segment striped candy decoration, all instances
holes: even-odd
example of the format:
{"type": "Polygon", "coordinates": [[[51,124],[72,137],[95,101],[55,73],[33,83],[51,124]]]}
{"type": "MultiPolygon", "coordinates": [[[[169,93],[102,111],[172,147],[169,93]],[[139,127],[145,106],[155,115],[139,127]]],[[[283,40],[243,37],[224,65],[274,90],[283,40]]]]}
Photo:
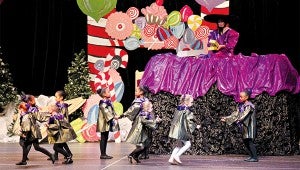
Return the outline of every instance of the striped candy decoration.
{"type": "Polygon", "coordinates": [[[209,35],[209,27],[207,26],[201,26],[195,30],[195,37],[199,40],[207,38],[209,35]]]}
{"type": "Polygon", "coordinates": [[[163,41],[169,38],[172,34],[170,30],[168,29],[162,28],[164,27],[158,27],[156,31],[157,38],[161,41],[163,41]]]}
{"type": "Polygon", "coordinates": [[[116,101],[115,87],[114,83],[111,78],[109,74],[107,73],[109,72],[99,72],[97,76],[95,78],[94,85],[96,90],[102,88],[106,88],[108,87],[110,91],[111,97],[112,98],[110,98],[112,102],[116,101]]]}
{"type": "Polygon", "coordinates": [[[146,37],[150,37],[154,35],[155,35],[156,31],[158,27],[158,25],[154,24],[149,25],[151,24],[146,24],[143,30],[144,35],[148,36],[146,37]]]}
{"type": "Polygon", "coordinates": [[[111,53],[107,55],[106,60],[104,66],[104,72],[109,70],[110,68],[117,69],[119,68],[117,67],[125,68],[127,67],[128,61],[128,55],[126,51],[122,49],[116,48],[111,52],[111,53]]]}
{"type": "Polygon", "coordinates": [[[96,132],[97,128],[97,125],[95,124],[88,124],[86,123],[82,126],[81,131],[82,129],[82,133],[81,133],[84,139],[89,142],[96,142],[100,140],[100,138],[97,134],[96,132]]]}
{"type": "Polygon", "coordinates": [[[128,63],[128,55],[126,51],[125,50],[113,47],[109,47],[93,45],[94,44],[88,44],[88,63],[90,74],[91,80],[90,84],[94,92],[97,89],[94,85],[94,80],[96,76],[97,76],[99,72],[107,72],[111,67],[115,69],[118,67],[126,68],[128,63]],[[102,62],[103,64],[102,68],[97,68],[97,64],[101,64],[102,62]]]}
{"type": "Polygon", "coordinates": [[[126,13],[132,20],[136,19],[139,15],[139,10],[135,7],[130,7],[126,12],[126,13]]]}

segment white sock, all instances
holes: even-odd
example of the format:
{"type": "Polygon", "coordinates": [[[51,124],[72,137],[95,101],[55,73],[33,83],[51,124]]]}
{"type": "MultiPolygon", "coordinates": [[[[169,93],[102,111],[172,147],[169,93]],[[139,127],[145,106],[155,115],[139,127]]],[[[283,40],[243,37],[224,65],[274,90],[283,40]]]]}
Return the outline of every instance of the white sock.
{"type": "Polygon", "coordinates": [[[169,160],[170,161],[172,162],[174,157],[178,152],[180,149],[179,147],[175,147],[172,152],[171,156],[169,160]]]}
{"type": "Polygon", "coordinates": [[[191,142],[189,141],[183,141],[184,145],[184,146],[180,148],[181,149],[177,152],[176,156],[180,157],[183,153],[191,147],[191,142]]]}

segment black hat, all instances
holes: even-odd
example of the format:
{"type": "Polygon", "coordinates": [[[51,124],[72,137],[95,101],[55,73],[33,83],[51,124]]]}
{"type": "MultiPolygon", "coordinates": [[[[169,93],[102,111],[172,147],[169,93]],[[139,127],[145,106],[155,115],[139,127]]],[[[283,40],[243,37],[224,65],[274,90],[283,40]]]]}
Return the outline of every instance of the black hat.
{"type": "Polygon", "coordinates": [[[216,23],[220,20],[225,21],[223,22],[229,23],[237,20],[238,18],[237,16],[233,15],[216,14],[215,14],[209,14],[205,16],[204,15],[204,20],[208,22],[216,23]]]}

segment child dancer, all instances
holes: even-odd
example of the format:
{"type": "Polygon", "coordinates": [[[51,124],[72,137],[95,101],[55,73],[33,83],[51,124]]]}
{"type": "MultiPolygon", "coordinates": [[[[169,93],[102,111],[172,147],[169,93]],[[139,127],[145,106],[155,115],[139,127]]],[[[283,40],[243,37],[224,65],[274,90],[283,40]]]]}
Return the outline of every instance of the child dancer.
{"type": "MultiPolygon", "coordinates": [[[[187,150],[191,147],[190,137],[196,127],[196,125],[194,121],[194,117],[193,112],[189,109],[192,105],[193,101],[193,97],[192,96],[187,94],[188,95],[182,95],[180,99],[180,102],[174,114],[173,121],[172,119],[169,135],[170,138],[176,139],[176,146],[173,150],[171,155],[169,159],[169,163],[174,164],[181,164],[180,156],[187,150]]],[[[197,128],[199,128],[198,125],[197,128]]]]}
{"type": "MultiPolygon", "coordinates": [[[[135,91],[135,98],[131,105],[127,110],[127,111],[122,114],[120,118],[125,117],[126,117],[133,122],[136,117],[138,114],[142,109],[142,103],[149,100],[146,96],[149,92],[149,91],[148,87],[144,86],[138,86],[135,91]]],[[[140,156],[140,159],[149,159],[149,149],[147,146],[144,151],[140,156]]],[[[146,130],[148,134],[150,141],[152,141],[152,130],[146,127],[146,130]]]]}
{"type": "MultiPolygon", "coordinates": [[[[42,138],[42,137],[39,126],[38,127],[37,121],[47,121],[49,117],[45,114],[37,112],[31,112],[35,109],[29,107],[28,103],[22,102],[21,102],[18,108],[21,114],[20,119],[21,133],[20,140],[20,144],[22,147],[23,154],[22,159],[20,162],[16,163],[16,165],[26,165],[27,163],[27,157],[32,145],[33,145],[35,150],[43,153],[49,157],[51,158],[53,165],[55,161],[54,155],[44,148],[39,146],[39,141],[37,140],[42,138]]],[[[32,103],[32,107],[35,103],[34,100],[34,96],[29,96],[30,103],[32,103]]]]}
{"type": "Polygon", "coordinates": [[[69,126],[68,122],[64,119],[64,115],[63,114],[59,112],[59,108],[55,105],[51,105],[47,108],[51,114],[47,125],[48,129],[48,142],[54,144],[53,148],[56,153],[60,153],[64,155],[66,159],[63,163],[64,164],[69,164],[73,163],[72,157],[70,153],[65,150],[65,143],[69,141],[75,139],[73,135],[70,135],[73,129],[69,127],[69,126]]]}
{"type": "Polygon", "coordinates": [[[134,160],[136,163],[140,163],[139,158],[140,154],[144,152],[145,152],[146,149],[150,147],[151,141],[151,140],[148,135],[149,135],[147,131],[146,127],[153,129],[157,128],[157,123],[161,121],[161,120],[158,116],[155,120],[154,115],[152,112],[152,103],[148,100],[142,103],[142,109],[134,120],[130,131],[127,137],[126,142],[128,142],[136,145],[136,149],[131,152],[128,157],[129,163],[133,163],[134,160]]]}
{"type": "Polygon", "coordinates": [[[149,101],[149,99],[144,96],[149,92],[147,91],[149,91],[147,87],[143,86],[140,86],[136,88],[135,93],[135,98],[131,105],[127,110],[127,111],[122,114],[121,117],[126,117],[130,120],[133,121],[137,115],[138,115],[142,108],[142,103],[146,101],[149,101]]]}
{"type": "Polygon", "coordinates": [[[99,112],[97,122],[97,132],[100,132],[101,134],[100,145],[100,153],[101,151],[100,159],[112,159],[113,157],[106,154],[107,143],[108,139],[109,131],[113,131],[114,127],[114,119],[118,119],[118,117],[114,111],[113,106],[110,99],[110,92],[108,87],[105,88],[99,89],[98,88],[97,92],[101,98],[100,102],[99,103],[99,112]]]}
{"type": "Polygon", "coordinates": [[[256,146],[255,148],[254,141],[256,133],[256,116],[255,118],[256,111],[255,107],[249,100],[252,92],[251,89],[245,89],[244,91],[240,92],[240,99],[241,103],[238,104],[237,108],[238,109],[229,116],[221,118],[221,121],[225,122],[230,125],[235,122],[241,129],[243,136],[243,141],[247,149],[249,150],[250,156],[249,158],[245,159],[245,161],[250,162],[258,162],[257,153],[256,146]]]}
{"type": "MultiPolygon", "coordinates": [[[[67,96],[67,95],[64,90],[60,90],[55,93],[56,106],[58,107],[60,113],[63,114],[63,115],[65,122],[69,128],[69,132],[71,136],[71,138],[75,139],[77,136],[71,125],[69,123],[69,119],[68,104],[64,102],[64,101],[67,96]]],[[[72,158],[73,155],[70,149],[69,148],[68,144],[65,142],[60,144],[63,148],[68,154],[72,158]]],[[[58,160],[58,152],[55,151],[54,156],[55,154],[55,160],[58,160]]],[[[66,157],[65,158],[66,160],[66,157]]]]}

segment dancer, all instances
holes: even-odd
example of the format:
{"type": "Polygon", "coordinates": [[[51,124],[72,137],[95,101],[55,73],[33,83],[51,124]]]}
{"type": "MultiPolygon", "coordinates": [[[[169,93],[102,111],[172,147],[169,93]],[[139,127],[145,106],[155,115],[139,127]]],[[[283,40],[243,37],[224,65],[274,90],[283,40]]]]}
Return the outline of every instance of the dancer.
{"type": "Polygon", "coordinates": [[[255,107],[253,103],[249,101],[252,91],[249,89],[245,89],[244,91],[240,92],[240,99],[241,103],[238,104],[237,108],[238,109],[229,116],[221,118],[221,121],[225,122],[230,125],[234,123],[236,123],[240,128],[242,132],[244,145],[245,145],[249,152],[250,156],[249,158],[245,159],[245,161],[250,162],[258,162],[257,152],[256,148],[254,144],[254,140],[256,135],[256,111],[255,107]]]}
{"type": "MultiPolygon", "coordinates": [[[[69,123],[69,119],[68,104],[64,102],[64,101],[67,96],[67,95],[64,90],[60,90],[55,93],[56,106],[58,107],[60,113],[63,114],[63,115],[65,122],[69,128],[69,132],[71,136],[72,139],[75,139],[77,136],[74,130],[70,124],[69,123]]],[[[61,146],[63,146],[63,148],[68,154],[72,158],[73,155],[67,143],[66,142],[64,143],[60,143],[61,146]]],[[[58,160],[58,152],[55,151],[54,156],[55,154],[55,160],[58,160]]],[[[64,158],[67,159],[67,157],[64,158]]],[[[50,160],[50,158],[47,159],[50,160]]]]}
{"type": "Polygon", "coordinates": [[[157,125],[157,124],[162,120],[158,117],[155,118],[153,113],[152,112],[152,103],[148,100],[142,103],[142,109],[138,114],[135,119],[134,118],[133,124],[127,137],[126,142],[128,142],[136,145],[136,149],[135,149],[128,155],[128,159],[130,163],[140,163],[140,162],[139,158],[140,154],[145,152],[145,150],[149,148],[151,143],[151,138],[149,138],[149,135],[146,129],[146,127],[153,129],[156,129],[157,125]]]}
{"type": "MultiPolygon", "coordinates": [[[[142,109],[142,103],[146,101],[148,101],[150,100],[146,97],[149,92],[149,90],[147,86],[138,86],[135,91],[135,98],[131,105],[127,110],[127,111],[123,113],[119,118],[126,117],[133,122],[135,122],[134,121],[136,117],[142,109]]],[[[143,153],[140,154],[140,159],[149,159],[149,148],[147,145],[143,153]]],[[[152,130],[146,127],[145,128],[145,129],[148,135],[150,141],[152,141],[152,130]]],[[[151,145],[150,143],[149,147],[151,145]]]]}
{"type": "Polygon", "coordinates": [[[138,115],[142,108],[142,103],[149,100],[146,96],[149,91],[147,87],[145,86],[138,86],[135,91],[135,98],[131,105],[120,117],[120,118],[125,117],[127,117],[129,120],[134,121],[135,117],[138,115]]]}
{"type": "Polygon", "coordinates": [[[74,133],[74,131],[70,126],[68,122],[64,119],[64,115],[63,114],[59,112],[60,108],[56,105],[49,105],[48,109],[51,115],[47,124],[48,140],[49,143],[54,144],[53,148],[56,153],[60,153],[63,154],[66,159],[63,163],[64,164],[69,164],[73,163],[72,157],[71,153],[66,150],[65,148],[66,142],[67,142],[76,138],[76,136],[72,135],[72,130],[74,133]]]}
{"type": "Polygon", "coordinates": [[[190,108],[192,105],[193,101],[193,97],[191,95],[185,94],[187,95],[181,95],[179,104],[174,114],[173,121],[172,119],[169,135],[170,138],[176,139],[175,146],[169,159],[168,162],[172,164],[173,165],[178,164],[182,164],[180,157],[183,153],[191,147],[191,141],[190,143],[191,135],[194,131],[196,127],[199,128],[199,126],[196,126],[193,113],[190,108]]]}
{"type": "MultiPolygon", "coordinates": [[[[43,153],[49,157],[51,158],[53,165],[55,161],[54,155],[49,152],[49,151],[42,147],[40,147],[38,139],[41,139],[42,137],[39,126],[36,121],[40,121],[43,122],[48,120],[49,118],[48,113],[32,112],[34,110],[34,106],[30,110],[30,106],[27,104],[29,103],[21,102],[18,108],[21,115],[20,118],[20,125],[21,129],[20,144],[22,147],[23,154],[22,155],[22,160],[19,162],[15,164],[18,165],[26,165],[27,163],[27,157],[32,145],[33,145],[35,150],[43,153]]],[[[30,103],[32,103],[32,106],[36,105],[35,104],[34,100],[34,96],[29,96],[30,103]]]]}
{"type": "Polygon", "coordinates": [[[114,121],[118,119],[118,117],[114,111],[113,106],[110,99],[110,92],[108,87],[100,89],[98,89],[97,92],[101,99],[99,103],[99,112],[97,122],[97,132],[100,132],[101,134],[100,145],[100,153],[101,151],[100,159],[110,159],[114,158],[112,156],[108,156],[106,152],[107,144],[108,139],[109,131],[114,131],[116,128],[113,126],[118,124],[114,123],[116,122],[114,121]]]}

